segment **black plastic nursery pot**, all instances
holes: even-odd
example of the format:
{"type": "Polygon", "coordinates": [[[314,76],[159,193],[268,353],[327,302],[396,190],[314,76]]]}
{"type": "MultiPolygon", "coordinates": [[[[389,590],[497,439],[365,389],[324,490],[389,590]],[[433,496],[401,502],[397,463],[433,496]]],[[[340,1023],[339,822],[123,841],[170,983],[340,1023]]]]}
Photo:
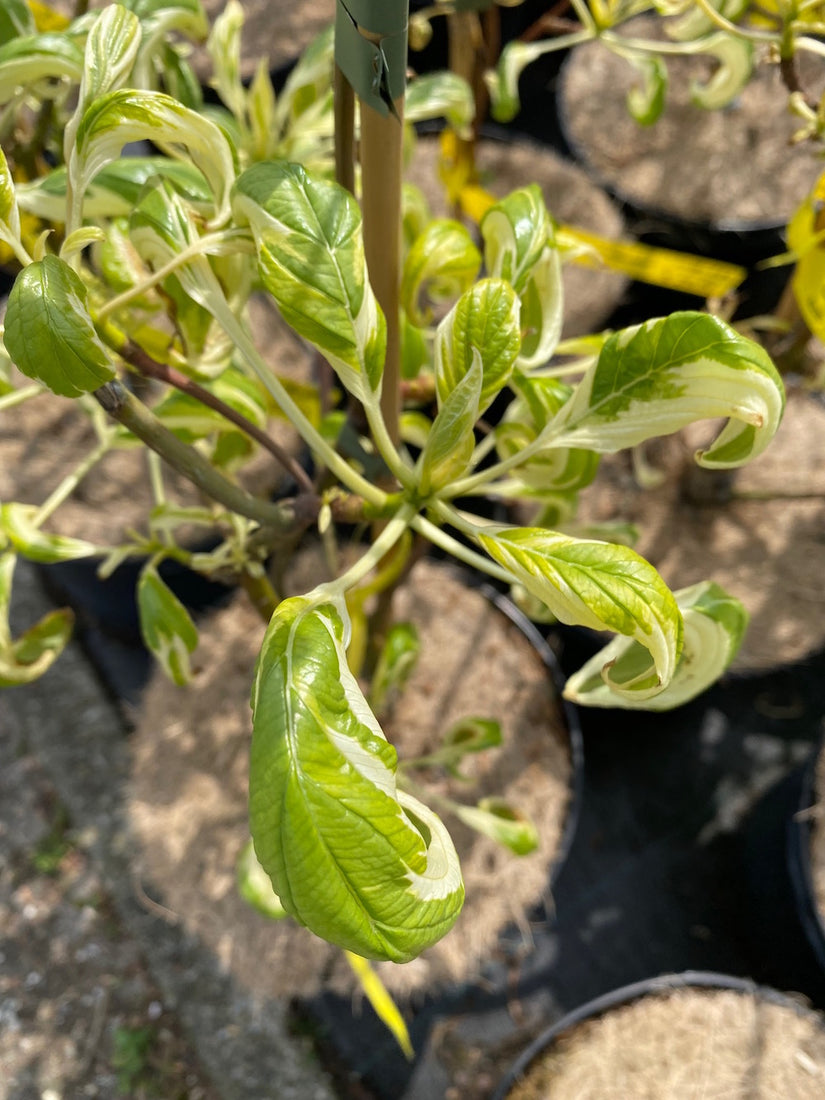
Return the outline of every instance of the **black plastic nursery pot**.
{"type": "Polygon", "coordinates": [[[817,812],[821,815],[825,810],[822,791],[817,789],[817,768],[825,751],[825,742],[821,742],[814,750],[800,777],[798,809],[790,819],[788,827],[788,866],[799,918],[811,950],[816,959],[825,984],[825,916],[817,904],[811,857],[812,835],[816,820],[814,816],[817,812]]]}
{"type": "MultiPolygon", "coordinates": [[[[416,564],[409,587],[399,593],[398,617],[413,620],[422,638],[422,656],[403,696],[382,722],[404,758],[439,740],[454,721],[473,715],[501,720],[505,746],[467,759],[464,766],[475,787],[436,773],[428,782],[462,800],[496,792],[534,820],[542,840],[538,850],[522,858],[450,821],[465,874],[468,899],[451,943],[437,944],[407,967],[383,968],[382,978],[404,1009],[419,1059],[435,1021],[476,997],[490,1004],[504,1004],[509,973],[529,948],[528,923],[510,924],[530,905],[529,920],[552,924],[554,887],[572,842],[582,799],[582,741],[575,711],[561,702],[558,665],[545,642],[507,599],[488,587],[463,594],[458,588],[478,589],[478,581],[437,561],[416,564]],[[487,687],[494,655],[506,672],[497,705],[487,687]],[[561,793],[558,812],[549,807],[561,793]],[[439,623],[452,619],[446,633],[439,623]]],[[[249,678],[262,625],[242,602],[218,611],[202,630],[196,681],[184,697],[157,675],[146,688],[132,737],[133,779],[130,812],[148,888],[185,919],[187,929],[217,950],[230,933],[234,943],[230,968],[240,988],[262,997],[295,998],[296,1014],[321,1038],[322,1060],[348,1079],[356,1073],[382,1094],[401,1098],[415,1068],[403,1057],[389,1032],[365,1004],[353,1009],[351,976],[341,954],[294,925],[268,923],[237,897],[228,850],[247,837],[246,788],[240,763],[247,757],[249,678]],[[172,816],[197,845],[197,856],[181,858],[172,816]],[[216,798],[190,800],[186,791],[215,789],[216,798]],[[224,885],[217,894],[210,868],[217,870],[224,885]],[[324,1048],[323,1035],[329,1030],[334,1045],[324,1048]]],[[[303,590],[312,561],[305,560],[290,585],[303,590]]]]}
{"type": "MultiPolygon", "coordinates": [[[[554,1090],[552,1068],[535,1084],[535,1092],[528,1086],[542,1059],[558,1057],[565,1046],[586,1045],[588,1039],[582,1036],[582,1025],[591,1027],[618,1009],[637,1004],[647,998],[665,998],[690,992],[712,993],[727,992],[756,999],[759,1005],[771,1006],[788,1012],[792,1018],[807,1020],[819,1035],[819,1068],[812,1057],[799,1075],[807,1091],[784,1092],[781,1096],[803,1100],[820,1095],[821,1065],[825,1055],[825,1018],[803,1006],[799,1000],[753,982],[714,972],[689,971],[637,982],[599,997],[569,1013],[542,1033],[522,1054],[501,1082],[493,1096],[493,1100],[508,1100],[512,1097],[567,1100],[568,1093],[554,1090]]],[[[668,1090],[664,1084],[662,1093],[652,1093],[650,1078],[657,1072],[638,1055],[633,1072],[624,1071],[622,1082],[624,1090],[638,1073],[637,1084],[633,1091],[611,1094],[632,1096],[677,1095],[685,1100],[713,1094],[714,1082],[704,1077],[701,1058],[712,1055],[715,1046],[724,1044],[725,1037],[707,1032],[712,1025],[701,1022],[695,1033],[697,1052],[692,1074],[685,1068],[678,1093],[668,1090]]],[[[779,1094],[760,1089],[759,1072],[765,1039],[759,1032],[760,1027],[769,1025],[754,1020],[755,1050],[748,1051],[757,1071],[752,1079],[743,1073],[743,1080],[751,1080],[749,1095],[766,1100],[779,1100],[779,1094]]],[[[677,1075],[682,1067],[667,1064],[667,1047],[671,1044],[684,1054],[683,1042],[693,1036],[680,1033],[686,1025],[675,1023],[671,1032],[662,1036],[661,1070],[677,1075]]],[[[644,1053],[652,1059],[659,1059],[661,1047],[654,1052],[648,1046],[644,1053]]],[[[614,1014],[612,1026],[617,1029],[622,1025],[614,1014]]],[[[609,1076],[612,1067],[607,1064],[604,1068],[609,1076]]],[[[804,1057],[798,1050],[790,1056],[804,1057]]],[[[592,1096],[608,1094],[593,1092],[592,1096]]]]}
{"type": "MultiPolygon", "coordinates": [[[[745,318],[770,311],[775,306],[787,280],[789,268],[762,265],[786,251],[785,227],[789,218],[807,194],[818,174],[813,154],[797,149],[787,171],[785,163],[792,154],[777,148],[775,161],[759,148],[777,145],[779,122],[766,112],[764,120],[758,110],[767,92],[764,75],[727,109],[707,112],[685,101],[692,72],[671,74],[669,97],[682,95],[671,116],[667,114],[647,128],[634,122],[624,104],[625,86],[617,87],[616,59],[604,49],[592,43],[570,53],[559,76],[555,105],[564,142],[571,155],[620,204],[632,234],[645,244],[738,265],[748,274],[737,290],[737,318],[745,318]],[[732,128],[731,148],[739,154],[724,155],[725,125],[732,128]],[[705,132],[696,118],[720,129],[705,132]],[[717,181],[732,177],[728,191],[717,181]],[[760,195],[752,200],[746,181],[760,195]],[[597,112],[599,102],[608,109],[597,112]]],[[[642,284],[637,291],[639,319],[673,308],[688,308],[702,300],[670,297],[642,284]]],[[[772,88],[776,102],[781,102],[782,90],[772,88]]],[[[703,297],[716,296],[712,288],[703,297]]]]}

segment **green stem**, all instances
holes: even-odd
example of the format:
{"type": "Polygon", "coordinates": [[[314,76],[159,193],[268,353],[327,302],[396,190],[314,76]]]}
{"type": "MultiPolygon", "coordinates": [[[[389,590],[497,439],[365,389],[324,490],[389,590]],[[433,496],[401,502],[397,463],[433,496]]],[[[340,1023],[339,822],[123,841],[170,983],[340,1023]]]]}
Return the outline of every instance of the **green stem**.
{"type": "Polygon", "coordinates": [[[386,502],[387,494],[354,470],[326,441],[303,413],[265,362],[247,333],[229,307],[225,299],[217,300],[212,299],[209,303],[210,311],[229,336],[262,383],[312,451],[346,488],[380,509],[386,502]]]}
{"type": "Polygon", "coordinates": [[[277,503],[260,500],[225,478],[194,448],[179,439],[163,425],[157,417],[116,379],[94,391],[94,396],[105,411],[161,456],[171,467],[186,477],[211,498],[229,510],[285,535],[310,523],[317,512],[317,499],[299,498],[293,501],[277,503]]]}
{"type": "Polygon", "coordinates": [[[755,30],[747,30],[733,23],[718,12],[708,0],[695,0],[697,5],[712,23],[718,27],[736,36],[754,41],[774,43],[779,41],[779,36],[774,33],[755,30]]]}
{"type": "Polygon", "coordinates": [[[97,320],[102,321],[115,311],[124,307],[172,274],[179,268],[198,256],[211,254],[211,246],[232,241],[239,251],[254,251],[247,230],[232,229],[204,235],[195,242],[175,255],[172,259],[158,268],[139,283],[106,302],[96,312],[97,320]],[[242,247],[246,242],[250,243],[248,249],[242,247]]]}
{"type": "Polygon", "coordinates": [[[416,508],[413,504],[403,503],[393,517],[389,519],[367,552],[349,569],[337,579],[323,584],[314,590],[313,600],[317,594],[322,601],[330,597],[337,598],[356,585],[381,562],[408,529],[415,524],[416,517],[416,508]]]}
{"type": "Polygon", "coordinates": [[[38,384],[33,384],[13,391],[0,397],[0,411],[6,410],[24,402],[29,399],[47,391],[43,387],[38,384]]]}
{"type": "MultiPolygon", "coordinates": [[[[513,578],[510,573],[487,557],[482,555],[463,544],[436,525],[421,515],[416,515],[410,522],[410,526],[432,543],[469,566],[508,584],[512,584],[513,578]]],[[[471,523],[461,523],[469,533],[474,534],[471,523]]],[[[458,518],[453,510],[449,510],[453,517],[448,521],[452,523],[458,518]]]]}
{"type": "Polygon", "coordinates": [[[80,462],[72,473],[67,476],[39,508],[33,520],[34,526],[39,527],[61,506],[77,487],[80,482],[94,466],[109,450],[114,440],[114,430],[111,430],[101,439],[96,447],[80,462]]]}

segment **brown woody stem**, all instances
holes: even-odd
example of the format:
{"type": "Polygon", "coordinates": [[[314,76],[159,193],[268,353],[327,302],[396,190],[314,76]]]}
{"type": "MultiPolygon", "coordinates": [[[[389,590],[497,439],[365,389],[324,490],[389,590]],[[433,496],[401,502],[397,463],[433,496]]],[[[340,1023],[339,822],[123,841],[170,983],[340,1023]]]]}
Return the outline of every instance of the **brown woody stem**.
{"type": "Polygon", "coordinates": [[[312,482],[300,464],[266,433],[236,410],[205,388],[173,368],[155,360],[130,339],[125,344],[118,347],[118,354],[145,376],[159,380],[194,398],[204,405],[214,410],[271,453],[291,476],[302,491],[313,495],[315,490],[312,482]]]}

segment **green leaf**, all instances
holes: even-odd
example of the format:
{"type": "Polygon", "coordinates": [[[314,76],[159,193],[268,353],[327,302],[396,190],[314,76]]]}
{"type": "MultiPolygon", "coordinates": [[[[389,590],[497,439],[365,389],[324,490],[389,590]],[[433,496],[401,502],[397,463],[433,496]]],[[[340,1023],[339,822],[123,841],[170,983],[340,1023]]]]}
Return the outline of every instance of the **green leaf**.
{"type": "Polygon", "coordinates": [[[430,222],[415,240],[404,261],[401,289],[401,304],[413,324],[423,328],[431,319],[433,311],[421,309],[421,298],[426,293],[434,300],[441,302],[457,297],[471,286],[481,267],[481,256],[467,229],[456,220],[438,219],[430,222]]]}
{"type": "Polygon", "coordinates": [[[19,94],[21,89],[36,84],[40,85],[42,98],[46,98],[50,89],[54,96],[62,94],[60,82],[64,80],[79,82],[83,71],[83,54],[71,39],[55,32],[13,39],[0,48],[0,106],[19,94]]]}
{"type": "Polygon", "coordinates": [[[604,669],[609,668],[612,682],[618,683],[647,675],[650,670],[650,654],[636,642],[626,638],[616,638],[590,660],[567,681],[564,695],[573,702],[587,706],[624,708],[638,706],[646,710],[665,711],[684,704],[704,691],[723,674],[739,648],[747,625],[748,615],[741,603],[712,582],[705,581],[674,593],[684,619],[684,646],[673,678],[668,686],[657,696],[639,703],[612,691],[604,677],[604,669]]]}
{"type": "Polygon", "coordinates": [[[74,620],[72,612],[67,609],[52,611],[15,640],[11,635],[8,618],[13,576],[17,559],[14,553],[7,551],[0,555],[0,688],[17,686],[33,682],[45,673],[64,649],[70,638],[74,620]]]}
{"type": "Polygon", "coordinates": [[[246,94],[240,77],[241,33],[245,19],[243,9],[238,0],[229,0],[213,24],[207,45],[207,50],[212,61],[213,74],[210,83],[241,125],[245,124],[246,94]]]}
{"type": "Polygon", "coordinates": [[[272,883],[255,856],[253,843],[251,839],[243,848],[237,864],[237,879],[239,892],[245,901],[263,915],[272,920],[279,920],[289,916],[272,887],[272,883]]]}
{"type": "Polygon", "coordinates": [[[553,226],[539,186],[532,184],[512,192],[489,208],[481,220],[480,229],[484,244],[484,257],[486,269],[491,276],[509,281],[520,294],[525,289],[531,271],[542,255],[547,244],[553,241],[553,226]]]}
{"type": "Polygon", "coordinates": [[[594,365],[589,368],[572,396],[548,428],[554,445],[581,446],[602,453],[611,453],[654,437],[672,433],[697,420],[728,416],[728,422],[709,449],[696,455],[697,463],[710,468],[736,467],[761,453],[773,437],[781,420],[785,400],[782,382],[766,351],[716,318],[703,313],[683,312],[614,333],[605,343],[594,365]]]}
{"type": "MultiPolygon", "coordinates": [[[[168,180],[173,183],[176,191],[201,215],[208,215],[211,210],[211,194],[202,173],[191,164],[162,157],[126,157],[105,167],[96,177],[83,196],[83,215],[97,220],[128,216],[136,206],[147,183],[155,178],[168,180]]],[[[18,201],[21,208],[47,221],[61,221],[65,219],[66,187],[66,170],[62,167],[31,183],[18,185],[18,201]]]]}
{"type": "Polygon", "coordinates": [[[253,734],[250,772],[250,821],[256,852],[287,912],[322,938],[368,958],[408,961],[449,931],[462,907],[464,893],[457,856],[447,831],[435,814],[395,786],[396,753],[386,740],[345,660],[350,625],[342,602],[314,606],[308,597],[282,602],[268,626],[259,658],[252,692],[253,734]]]}
{"type": "Polygon", "coordinates": [[[519,299],[512,286],[502,279],[483,279],[465,292],[439,326],[437,331],[435,371],[439,402],[443,403],[474,364],[477,356],[481,359],[482,383],[478,414],[481,415],[508,381],[521,345],[519,299]]]}
{"type": "Polygon", "coordinates": [[[462,778],[459,766],[465,756],[483,751],[489,748],[499,747],[502,743],[502,732],[500,723],[494,720],[476,717],[465,717],[457,722],[447,731],[439,748],[430,756],[424,759],[427,764],[438,764],[445,768],[456,778],[462,778]]]}
{"type": "Polygon", "coordinates": [[[18,275],[9,297],[5,323],[4,342],[10,356],[22,373],[44,384],[54,392],[69,397],[76,397],[96,389],[114,377],[116,373],[107,350],[98,337],[86,307],[87,292],[83,282],[65,262],[48,254],[43,259],[28,266],[18,275]]]}
{"type": "Polygon", "coordinates": [[[573,391],[571,387],[551,377],[528,375],[516,370],[512,381],[518,395],[509,405],[504,418],[495,430],[497,453],[502,460],[525,452],[529,455],[524,462],[511,470],[510,474],[531,489],[556,494],[580,490],[592,482],[598,469],[599,456],[590,450],[549,446],[532,453],[526,451],[569,399],[573,391]]]}
{"type": "Polygon", "coordinates": [[[374,403],[380,391],[386,348],[386,325],[368,280],[361,231],[361,217],[355,198],[334,182],[314,177],[299,165],[271,161],[250,167],[237,181],[233,201],[235,214],[250,223],[256,242],[261,280],[275,300],[285,320],[328,359],[349,392],[364,403],[374,403]]]}
{"type": "Polygon", "coordinates": [[[594,540],[578,539],[540,528],[488,528],[477,536],[479,541],[492,558],[507,569],[514,580],[543,602],[562,623],[581,625],[596,630],[608,630],[637,640],[652,655],[652,664],[639,679],[614,684],[610,668],[603,671],[612,687],[634,699],[647,699],[657,694],[671,682],[682,646],[683,622],[676,600],[654,568],[630,548],[594,540]]]}
{"type": "Polygon", "coordinates": [[[627,94],[627,106],[629,112],[639,125],[648,126],[653,125],[660,117],[665,105],[668,83],[668,75],[667,68],[663,59],[654,55],[638,56],[634,54],[625,54],[626,59],[633,65],[642,77],[642,84],[633,86],[627,94]]]}
{"type": "Polygon", "coordinates": [[[369,702],[374,712],[380,715],[403,690],[417,663],[420,650],[420,643],[416,627],[411,623],[394,623],[389,629],[372,677],[369,702]]]}
{"type": "Polygon", "coordinates": [[[724,107],[731,103],[747,84],[753,70],[753,44],[747,40],[719,30],[717,34],[701,39],[690,52],[707,54],[715,58],[719,64],[711,79],[705,84],[695,81],[691,84],[691,99],[694,104],[708,110],[724,107]]]}
{"type": "Polygon", "coordinates": [[[506,44],[500,55],[496,69],[485,73],[485,79],[491,98],[491,113],[496,122],[506,123],[512,121],[521,109],[521,104],[518,91],[519,78],[526,67],[544,54],[553,49],[553,45],[540,41],[525,43],[516,39],[506,44]]]}
{"type": "Polygon", "coordinates": [[[189,682],[192,675],[189,657],[198,645],[198,631],[185,607],[163,581],[151,561],[142,569],[137,588],[137,600],[141,633],[147,647],[160,663],[164,671],[175,684],[181,686],[189,682]]]}
{"type": "Polygon", "coordinates": [[[4,153],[0,147],[0,239],[10,244],[12,240],[19,241],[21,229],[14,182],[4,153]]]}
{"type": "Polygon", "coordinates": [[[140,23],[136,16],[120,4],[114,3],[103,9],[99,14],[86,40],[83,74],[78,105],[78,120],[87,106],[100,96],[123,83],[131,70],[141,41],[140,23]]]}
{"type": "Polygon", "coordinates": [[[28,36],[33,36],[36,31],[35,21],[31,10],[25,0],[5,0],[0,7],[0,47],[13,39],[28,36]]]}
{"type": "Polygon", "coordinates": [[[210,187],[214,198],[213,226],[224,224],[229,216],[229,194],[235,174],[234,153],[222,130],[201,115],[182,106],[169,96],[159,92],[118,89],[99,98],[87,109],[78,127],[76,143],[69,162],[69,173],[76,182],[75,189],[81,197],[100,171],[117,158],[126,143],[150,140],[178,157],[178,146],[186,147],[193,165],[200,170],[210,187]]]}
{"type": "Polygon", "coordinates": [[[468,138],[472,135],[470,129],[475,113],[475,102],[472,90],[466,80],[451,71],[441,71],[415,77],[408,82],[405,100],[404,120],[412,124],[442,118],[462,137],[468,138]]]}
{"type": "Polygon", "coordinates": [[[453,804],[451,808],[458,818],[466,825],[510,849],[514,854],[525,855],[535,850],[539,843],[539,836],[535,825],[502,799],[493,797],[481,799],[476,807],[453,804]]]}
{"type": "Polygon", "coordinates": [[[98,548],[93,544],[84,540],[49,534],[41,530],[32,522],[38,511],[36,506],[19,503],[5,503],[0,506],[0,528],[17,551],[28,559],[46,564],[88,557],[98,553],[98,548]]]}
{"type": "Polygon", "coordinates": [[[423,497],[445,487],[465,473],[470,463],[475,447],[474,426],[478,418],[482,388],[482,358],[479,350],[473,349],[473,361],[469,369],[442,401],[419,460],[419,491],[423,497]]]}

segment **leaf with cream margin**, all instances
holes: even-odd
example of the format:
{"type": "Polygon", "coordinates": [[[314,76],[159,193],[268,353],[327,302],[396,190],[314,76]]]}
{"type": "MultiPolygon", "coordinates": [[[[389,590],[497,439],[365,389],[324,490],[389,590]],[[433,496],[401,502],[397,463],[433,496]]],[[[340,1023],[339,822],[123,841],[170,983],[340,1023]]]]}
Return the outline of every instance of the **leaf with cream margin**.
{"type": "Polygon", "coordinates": [[[524,453],[528,455],[524,462],[509,471],[510,476],[528,487],[531,496],[549,493],[553,495],[578,491],[592,482],[598,469],[599,456],[590,450],[549,446],[532,453],[527,450],[572,394],[572,388],[556,378],[529,374],[516,370],[510,382],[517,395],[509,406],[503,419],[495,429],[497,453],[502,460],[524,453]]]}
{"type": "MultiPolygon", "coordinates": [[[[674,593],[684,619],[684,644],[673,679],[659,695],[638,705],[645,710],[664,711],[684,704],[705,690],[723,674],[739,648],[748,622],[748,615],[741,603],[713,582],[704,581],[674,593]]],[[[650,653],[631,639],[617,637],[568,679],[564,693],[566,698],[584,706],[625,708],[636,705],[623,696],[617,695],[605,681],[604,670],[609,667],[611,681],[620,682],[645,674],[651,664],[650,653]]]]}
{"type": "Polygon", "coordinates": [[[268,162],[255,165],[238,177],[233,196],[233,208],[238,218],[249,222],[257,246],[260,277],[287,322],[327,358],[348,391],[364,404],[374,405],[380,393],[386,349],[386,324],[367,277],[359,207],[351,194],[333,182],[311,175],[302,166],[285,162],[268,162]]]}
{"type": "Polygon", "coordinates": [[[9,355],[23,374],[42,383],[57,394],[73,398],[94,390],[113,378],[116,373],[108,352],[100,340],[86,308],[87,290],[80,278],[63,260],[47,254],[43,259],[30,264],[18,275],[9,297],[5,320],[4,342],[9,355]]]}
{"type": "Polygon", "coordinates": [[[651,654],[651,664],[637,678],[615,685],[609,669],[605,673],[612,688],[633,700],[645,700],[658,694],[673,679],[683,641],[683,622],[676,600],[655,569],[637,553],[626,546],[572,537],[541,528],[487,528],[478,531],[477,540],[494,560],[507,569],[514,581],[544,603],[560,622],[614,632],[636,640],[651,654]]]}
{"type": "Polygon", "coordinates": [[[311,596],[288,599],[279,606],[269,623],[258,660],[252,692],[253,730],[250,771],[250,822],[256,853],[286,911],[320,937],[367,958],[408,961],[446,934],[455,922],[463,903],[464,891],[458,859],[447,831],[435,813],[396,787],[397,756],[379,726],[346,662],[350,622],[342,599],[315,604],[311,596]]]}
{"type": "Polygon", "coordinates": [[[691,99],[694,104],[706,110],[715,110],[729,105],[747,84],[753,70],[754,51],[752,43],[745,39],[733,36],[723,30],[715,34],[698,40],[687,49],[687,43],[682,43],[682,49],[686,52],[712,56],[719,64],[711,77],[705,84],[694,80],[691,85],[691,99]]]}
{"type": "Polygon", "coordinates": [[[439,302],[458,296],[469,288],[477,276],[481,265],[481,255],[465,226],[451,219],[435,219],[429,223],[414,241],[404,261],[401,286],[401,304],[411,322],[420,327],[430,323],[431,311],[422,309],[421,299],[424,294],[439,302]]]}
{"type": "Polygon", "coordinates": [[[474,426],[478,418],[482,388],[482,356],[478,350],[473,349],[473,361],[469,369],[442,402],[430,429],[418,463],[419,475],[419,491],[422,496],[435,492],[461,477],[468,469],[475,447],[474,426]]]}
{"type": "Polygon", "coordinates": [[[502,279],[483,279],[466,291],[438,327],[435,343],[435,369],[437,396],[441,407],[479,359],[481,368],[481,388],[477,416],[485,411],[508,381],[521,346],[519,298],[510,283],[502,279]]]}
{"type": "Polygon", "coordinates": [[[127,143],[149,140],[178,158],[180,145],[187,150],[192,163],[203,175],[212,190],[214,208],[210,223],[211,228],[225,224],[230,215],[229,200],[230,190],[235,177],[235,160],[233,150],[223,131],[215,124],[163,93],[130,89],[117,89],[102,96],[89,106],[79,124],[76,141],[67,167],[76,192],[80,197],[102,169],[118,158],[127,143]]]}
{"type": "Polygon", "coordinates": [[[185,607],[164,582],[152,563],[147,563],[141,572],[136,591],[141,634],[147,647],[156,658],[171,681],[180,687],[191,681],[190,654],[196,649],[198,642],[198,631],[185,607]]]}
{"type": "Polygon", "coordinates": [[[70,639],[74,620],[72,612],[67,609],[52,611],[16,639],[12,638],[8,618],[13,576],[17,560],[13,552],[6,550],[0,553],[0,688],[17,686],[33,682],[48,670],[63,650],[70,639]]]}
{"type": "Polygon", "coordinates": [[[15,185],[4,153],[0,148],[0,240],[13,247],[13,242],[20,242],[21,230],[19,213],[16,196],[15,185]]]}
{"type": "Polygon", "coordinates": [[[457,817],[467,826],[510,849],[515,855],[527,855],[539,846],[539,835],[535,824],[502,799],[494,797],[483,798],[476,806],[466,806],[454,803],[451,808],[457,817]]]}
{"type": "Polygon", "coordinates": [[[491,276],[508,280],[518,292],[521,303],[522,344],[516,362],[523,370],[545,364],[553,354],[561,336],[563,317],[563,290],[560,252],[556,246],[554,224],[546,208],[540,188],[533,184],[511,193],[488,210],[480,222],[486,269],[491,276]]]}
{"type": "Polygon", "coordinates": [[[451,71],[441,71],[417,76],[409,81],[406,94],[404,115],[407,122],[413,124],[442,117],[463,138],[471,138],[471,126],[475,113],[475,102],[472,91],[466,80],[451,71]]]}
{"type": "Polygon", "coordinates": [[[237,880],[239,892],[245,901],[263,915],[273,920],[280,920],[288,916],[288,914],[274,890],[268,876],[259,863],[255,854],[253,842],[249,840],[243,849],[237,863],[237,880]]]}
{"type": "Polygon", "coordinates": [[[668,83],[668,73],[664,60],[654,55],[638,55],[629,53],[624,55],[641,76],[641,83],[631,87],[627,94],[627,103],[628,111],[638,124],[645,126],[651,126],[660,118],[665,105],[668,83]]]}
{"type": "Polygon", "coordinates": [[[37,506],[20,503],[5,503],[0,506],[0,528],[18,553],[30,560],[45,564],[74,560],[91,556],[99,552],[99,548],[88,541],[44,532],[33,521],[38,511],[37,506]]]}
{"type": "MultiPolygon", "coordinates": [[[[147,183],[155,178],[171,180],[179,194],[202,216],[207,216],[211,210],[211,194],[202,173],[192,164],[163,157],[127,157],[108,165],[99,172],[83,196],[82,211],[85,217],[97,220],[128,216],[136,206],[147,183]]],[[[66,188],[66,168],[60,167],[42,178],[17,185],[18,203],[21,209],[48,221],[60,221],[65,218],[66,188]]]]}
{"type": "Polygon", "coordinates": [[[586,372],[571,397],[547,428],[548,442],[560,446],[577,446],[603,453],[611,453],[678,430],[697,420],[727,417],[728,421],[709,448],[696,454],[696,462],[708,468],[734,468],[759,455],[772,439],[783,416],[785,397],[782,381],[765,350],[714,316],[697,312],[678,312],[666,317],[615,332],[605,343],[596,361],[586,372]]]}
{"type": "Polygon", "coordinates": [[[21,93],[21,89],[37,84],[45,98],[51,92],[54,96],[63,95],[66,81],[79,82],[83,69],[83,54],[77,45],[65,35],[47,32],[42,34],[13,39],[0,48],[0,105],[4,105],[21,93]]]}

